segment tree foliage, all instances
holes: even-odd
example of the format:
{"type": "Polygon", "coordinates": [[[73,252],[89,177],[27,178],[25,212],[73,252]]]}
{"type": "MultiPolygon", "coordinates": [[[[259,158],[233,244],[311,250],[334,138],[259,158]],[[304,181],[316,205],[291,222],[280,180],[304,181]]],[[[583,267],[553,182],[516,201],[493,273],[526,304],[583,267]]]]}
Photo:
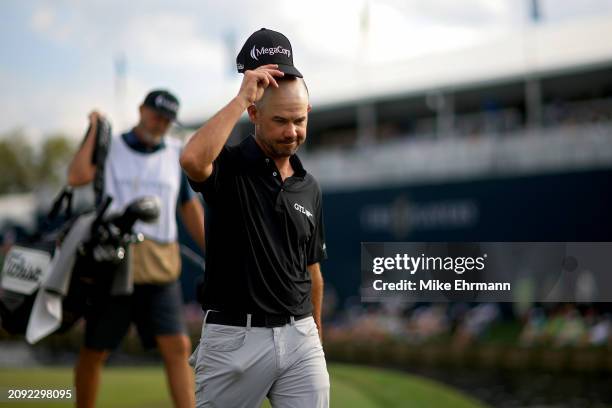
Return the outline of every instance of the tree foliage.
{"type": "Polygon", "coordinates": [[[15,130],[0,136],[0,194],[19,193],[32,191],[45,186],[55,188],[65,183],[67,166],[76,148],[75,144],[67,136],[60,134],[53,134],[45,138],[41,147],[33,146],[21,130],[15,130]]]}

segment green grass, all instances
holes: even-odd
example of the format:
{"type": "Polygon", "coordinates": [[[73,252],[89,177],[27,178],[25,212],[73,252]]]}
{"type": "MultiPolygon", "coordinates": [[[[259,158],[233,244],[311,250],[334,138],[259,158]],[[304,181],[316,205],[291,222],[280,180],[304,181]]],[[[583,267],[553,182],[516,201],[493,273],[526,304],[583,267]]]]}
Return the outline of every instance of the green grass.
{"type": "MultiPolygon", "coordinates": [[[[351,365],[330,364],[329,369],[331,381],[331,407],[336,408],[348,407],[355,408],[389,408],[410,406],[422,408],[435,407],[477,408],[484,405],[458,391],[439,383],[415,376],[397,372],[351,365]]],[[[145,407],[150,408],[171,407],[162,367],[111,367],[104,370],[98,405],[98,407],[127,408],[145,407]]],[[[50,368],[16,369],[0,369],[0,388],[5,389],[10,386],[26,388],[65,388],[72,387],[72,372],[70,368],[50,368]]],[[[0,407],[30,408],[65,408],[72,405],[68,402],[58,403],[12,403],[0,403],[0,407]]],[[[266,400],[264,407],[270,407],[266,400]]]]}

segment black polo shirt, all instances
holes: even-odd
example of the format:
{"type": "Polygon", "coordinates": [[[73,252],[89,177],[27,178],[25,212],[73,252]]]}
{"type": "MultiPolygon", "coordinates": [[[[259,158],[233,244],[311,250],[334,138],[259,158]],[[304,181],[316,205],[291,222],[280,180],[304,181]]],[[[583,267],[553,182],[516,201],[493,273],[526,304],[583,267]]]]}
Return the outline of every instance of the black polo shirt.
{"type": "Polygon", "coordinates": [[[312,311],[311,296],[311,281],[307,266],[326,259],[321,202],[321,191],[314,177],[307,173],[296,155],[290,156],[290,162],[294,170],[294,175],[283,180],[273,160],[266,156],[251,135],[238,145],[231,147],[225,146],[213,164],[213,172],[207,180],[200,183],[189,180],[195,191],[201,192],[207,204],[206,232],[206,270],[200,298],[204,309],[246,313],[257,313],[301,315],[312,311]]]}

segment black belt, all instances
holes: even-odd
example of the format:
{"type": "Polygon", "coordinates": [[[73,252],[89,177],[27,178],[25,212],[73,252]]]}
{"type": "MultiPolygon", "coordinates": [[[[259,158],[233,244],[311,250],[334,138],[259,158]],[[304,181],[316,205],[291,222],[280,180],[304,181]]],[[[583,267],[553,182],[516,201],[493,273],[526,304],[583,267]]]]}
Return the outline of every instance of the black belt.
{"type": "MultiPolygon", "coordinates": [[[[247,314],[229,313],[210,310],[206,318],[206,323],[234,326],[247,326],[247,314]]],[[[291,322],[291,317],[286,315],[251,314],[251,327],[266,327],[270,328],[283,326],[291,322]]],[[[306,314],[294,316],[295,321],[303,319],[312,316],[312,312],[306,314]]]]}

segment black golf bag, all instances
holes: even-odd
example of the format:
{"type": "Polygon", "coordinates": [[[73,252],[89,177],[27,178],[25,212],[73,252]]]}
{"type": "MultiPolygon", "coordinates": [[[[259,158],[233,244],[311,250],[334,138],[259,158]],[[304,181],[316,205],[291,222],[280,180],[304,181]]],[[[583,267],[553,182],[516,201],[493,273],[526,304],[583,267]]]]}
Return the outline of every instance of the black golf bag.
{"type": "Polygon", "coordinates": [[[144,197],[133,202],[120,214],[107,214],[112,198],[102,196],[103,186],[104,163],[110,142],[110,125],[105,121],[100,121],[97,128],[96,145],[92,160],[96,165],[96,175],[93,183],[96,206],[95,210],[72,217],[72,190],[68,187],[58,196],[47,218],[47,224],[60,223],[53,231],[11,248],[6,256],[0,277],[0,325],[10,334],[26,334],[27,341],[34,343],[49,334],[68,330],[95,302],[104,302],[111,294],[130,294],[132,287],[129,259],[131,243],[143,240],[142,236],[133,232],[132,227],[136,221],[153,222],[159,217],[159,201],[154,197],[144,197]]]}
{"type": "Polygon", "coordinates": [[[142,235],[133,233],[132,228],[136,221],[153,222],[159,215],[159,201],[153,197],[144,197],[131,203],[123,213],[105,216],[112,199],[107,198],[96,213],[86,213],[74,219],[61,233],[60,242],[51,257],[50,250],[16,245],[7,253],[2,274],[2,291],[0,295],[0,322],[5,330],[13,334],[27,334],[28,340],[42,338],[46,332],[61,332],[67,330],[86,312],[87,308],[104,301],[113,294],[130,294],[132,289],[129,261],[130,244],[143,240],[142,235]],[[39,329],[29,326],[42,319],[39,329]],[[54,318],[57,322],[48,322],[54,318]],[[30,329],[34,330],[30,336],[30,329]]]}

